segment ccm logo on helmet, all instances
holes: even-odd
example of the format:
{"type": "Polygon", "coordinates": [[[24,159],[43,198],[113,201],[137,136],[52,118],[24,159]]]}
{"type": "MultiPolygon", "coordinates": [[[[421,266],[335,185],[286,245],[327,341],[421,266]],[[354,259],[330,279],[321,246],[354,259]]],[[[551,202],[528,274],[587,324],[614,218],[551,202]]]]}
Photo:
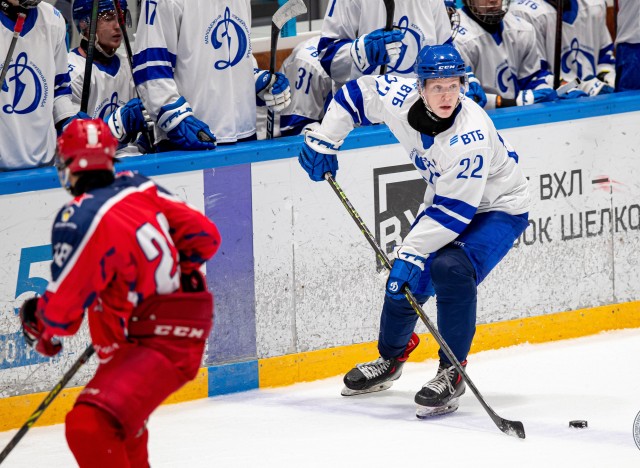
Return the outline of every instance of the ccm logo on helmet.
{"type": "Polygon", "coordinates": [[[442,65],[438,66],[438,69],[443,70],[449,69],[453,69],[456,68],[456,65],[442,65]]]}
{"type": "Polygon", "coordinates": [[[154,332],[155,335],[164,336],[170,336],[192,338],[204,338],[204,329],[199,328],[195,328],[183,326],[161,325],[156,325],[154,332]]]}

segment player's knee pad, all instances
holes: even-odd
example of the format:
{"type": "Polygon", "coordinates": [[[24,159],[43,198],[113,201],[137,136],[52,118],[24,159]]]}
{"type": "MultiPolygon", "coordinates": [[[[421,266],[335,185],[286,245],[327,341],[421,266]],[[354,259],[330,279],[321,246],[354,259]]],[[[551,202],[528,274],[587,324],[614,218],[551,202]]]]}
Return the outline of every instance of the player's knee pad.
{"type": "Polygon", "coordinates": [[[476,275],[475,270],[471,262],[463,250],[459,248],[448,247],[441,250],[433,260],[430,267],[431,276],[438,301],[443,301],[454,300],[457,298],[475,299],[476,295],[476,275]]]}
{"type": "Polygon", "coordinates": [[[128,460],[123,435],[118,423],[109,413],[95,406],[83,404],[77,404],[66,416],[65,432],[68,444],[80,467],[99,467],[128,466],[128,460]]]}

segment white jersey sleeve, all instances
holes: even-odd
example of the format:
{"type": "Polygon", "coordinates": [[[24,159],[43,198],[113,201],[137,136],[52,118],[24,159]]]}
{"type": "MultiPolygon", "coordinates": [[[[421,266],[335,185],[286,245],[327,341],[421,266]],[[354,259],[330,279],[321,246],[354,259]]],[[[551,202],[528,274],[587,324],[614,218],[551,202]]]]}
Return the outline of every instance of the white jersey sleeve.
{"type": "MultiPolygon", "coordinates": [[[[250,42],[251,12],[250,0],[157,0],[142,3],[135,44],[134,63],[134,79],[144,104],[151,117],[156,120],[162,106],[176,101],[181,95],[189,103],[196,117],[209,125],[219,143],[232,142],[254,135],[256,130],[256,100],[250,42]]],[[[162,139],[166,134],[157,126],[157,138],[162,139]]]]}
{"type": "Polygon", "coordinates": [[[536,43],[536,36],[531,24],[509,12],[504,17],[501,28],[494,35],[487,31],[463,10],[460,14],[460,26],[454,40],[457,48],[465,62],[473,71],[488,94],[500,95],[504,98],[515,99],[521,90],[548,88],[546,78],[550,73],[545,66],[536,43]]]}
{"type": "MultiPolygon", "coordinates": [[[[0,98],[0,171],[30,168],[50,163],[55,153],[56,136],[55,123],[63,121],[74,114],[71,104],[66,44],[66,27],[60,12],[49,4],[42,2],[35,8],[27,10],[27,14],[21,35],[18,39],[10,62],[2,65],[8,67],[0,98]]],[[[12,41],[14,22],[5,15],[0,13],[0,48],[6,54],[12,41]]],[[[5,54],[0,60],[4,61],[5,54]]]]}
{"type": "Polygon", "coordinates": [[[488,115],[475,102],[463,98],[456,112],[453,126],[434,137],[421,133],[410,126],[407,119],[413,105],[422,106],[414,79],[387,76],[363,77],[344,86],[336,95],[317,133],[337,142],[344,139],[355,126],[385,122],[407,152],[409,158],[428,185],[424,201],[426,207],[401,245],[425,255],[436,251],[452,241],[464,230],[476,213],[500,211],[515,215],[526,213],[529,207],[528,183],[517,164],[518,156],[513,149],[498,133],[488,115]]]}
{"type": "MultiPolygon", "coordinates": [[[[596,76],[600,71],[611,70],[615,67],[615,62],[611,37],[606,26],[606,5],[605,0],[571,0],[572,8],[563,13],[563,24],[561,62],[561,75],[563,80],[570,81],[574,78],[584,79],[596,76]]],[[[515,0],[510,11],[530,21],[535,27],[538,42],[541,46],[543,58],[548,64],[549,71],[553,73],[553,64],[555,53],[556,12],[552,6],[543,0],[515,0]]]]}
{"type": "Polygon", "coordinates": [[[617,31],[616,42],[619,43],[640,44],[640,2],[636,0],[618,0],[619,8],[617,18],[617,31]]]}
{"type": "MultiPolygon", "coordinates": [[[[91,75],[90,90],[87,112],[92,118],[98,118],[103,120],[118,108],[124,105],[131,99],[136,97],[135,88],[130,70],[125,57],[116,54],[111,59],[109,64],[104,64],[94,61],[91,75]]],[[[69,52],[69,71],[71,79],[72,99],[75,112],[79,111],[81,103],[82,91],[84,83],[84,75],[86,60],[77,48],[69,52]]]]}
{"type": "MultiPolygon", "coordinates": [[[[350,54],[351,43],[363,35],[386,26],[386,10],[382,1],[362,0],[330,0],[323,22],[321,37],[318,47],[321,65],[334,81],[343,84],[348,80],[359,78],[362,74],[354,64],[350,54]]],[[[415,77],[413,69],[419,50],[427,45],[451,43],[451,24],[442,0],[407,0],[396,1],[393,22],[394,27],[404,33],[403,44],[398,61],[387,68],[387,74],[415,77]]],[[[372,73],[378,74],[379,68],[372,73]]]]}
{"type": "Polygon", "coordinates": [[[332,85],[332,80],[321,66],[319,61],[317,48],[319,37],[314,37],[297,45],[283,63],[280,71],[287,76],[291,87],[291,103],[280,115],[280,128],[282,135],[288,135],[299,134],[303,127],[311,123],[320,121],[324,116],[327,99],[331,97],[332,85]]]}

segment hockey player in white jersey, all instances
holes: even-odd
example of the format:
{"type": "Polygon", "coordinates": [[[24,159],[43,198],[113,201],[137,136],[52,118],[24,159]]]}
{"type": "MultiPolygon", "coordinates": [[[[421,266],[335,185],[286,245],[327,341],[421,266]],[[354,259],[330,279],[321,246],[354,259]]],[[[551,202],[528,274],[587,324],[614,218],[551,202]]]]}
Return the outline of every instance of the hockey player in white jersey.
{"type": "Polygon", "coordinates": [[[536,35],[532,25],[509,12],[509,0],[463,0],[464,7],[460,10],[460,23],[454,41],[466,64],[471,67],[487,94],[487,109],[502,107],[519,106],[556,100],[557,94],[547,80],[548,76],[553,83],[552,76],[544,64],[536,43],[536,35]]]}
{"type": "MultiPolygon", "coordinates": [[[[96,28],[96,39],[87,112],[90,117],[106,120],[113,134],[121,143],[129,143],[146,127],[142,103],[136,96],[135,87],[127,57],[121,56],[117,51],[123,41],[123,34],[117,16],[113,0],[99,0],[98,9],[98,20],[96,28]]],[[[71,80],[72,98],[76,110],[80,109],[83,90],[90,21],[93,0],[75,0],[73,4],[73,19],[81,38],[80,46],[69,52],[69,67],[71,80]]],[[[122,12],[128,14],[126,0],[119,0],[122,12]]]]}
{"type": "MultiPolygon", "coordinates": [[[[321,121],[327,106],[331,99],[333,82],[319,63],[317,48],[319,37],[312,37],[298,44],[283,62],[280,70],[287,78],[291,84],[291,104],[282,112],[275,116],[274,136],[285,136],[298,135],[308,125],[321,121]]],[[[266,139],[266,130],[267,112],[265,106],[259,106],[257,122],[258,130],[258,139],[266,139]]]]}
{"type": "MultiPolygon", "coordinates": [[[[568,83],[577,77],[580,81],[578,88],[590,96],[614,92],[615,83],[615,61],[612,40],[606,25],[606,0],[564,0],[563,13],[561,56],[561,80],[568,83]]],[[[537,37],[537,42],[550,71],[554,73],[553,66],[555,53],[556,11],[557,0],[513,0],[513,12],[530,22],[534,27],[537,37]]]]}
{"type": "Polygon", "coordinates": [[[616,59],[616,91],[621,91],[636,90],[640,89],[640,1],[636,0],[618,0],[619,9],[617,15],[616,59]]]}
{"type": "MultiPolygon", "coordinates": [[[[365,75],[373,75],[381,73],[381,66],[386,65],[388,74],[406,77],[415,77],[413,68],[419,50],[426,45],[451,43],[451,25],[443,0],[395,0],[393,31],[384,31],[387,11],[382,0],[330,0],[324,19],[319,46],[320,62],[325,70],[338,85],[365,75]]],[[[472,75],[468,95],[478,102],[484,102],[484,92],[472,75]]]]}
{"type": "Polygon", "coordinates": [[[289,82],[284,75],[277,73],[272,76],[266,71],[253,68],[250,43],[251,9],[249,0],[159,0],[142,2],[135,44],[134,67],[134,78],[146,110],[156,122],[157,140],[164,140],[158,145],[167,149],[202,150],[213,149],[216,143],[232,143],[256,138],[256,100],[260,99],[275,112],[281,112],[290,102],[289,82]]]}
{"type": "Polygon", "coordinates": [[[59,11],[50,5],[39,0],[3,0],[0,4],[0,49],[4,51],[0,60],[4,60],[13,36],[13,31],[19,12],[27,15],[10,62],[2,65],[8,69],[0,94],[0,171],[31,168],[52,163],[55,152],[56,132],[75,114],[70,97],[71,93],[65,37],[66,25],[59,11]]]}
{"type": "MultiPolygon", "coordinates": [[[[375,361],[359,364],[345,375],[343,395],[347,396],[387,389],[399,378],[405,361],[418,343],[418,337],[413,331],[418,318],[402,292],[405,284],[421,303],[436,295],[438,329],[458,360],[465,366],[467,357],[475,331],[477,287],[507,253],[528,224],[529,199],[527,182],[518,165],[518,156],[508,142],[501,137],[486,112],[463,93],[466,82],[464,62],[455,48],[448,44],[423,48],[414,67],[419,80],[388,76],[367,76],[348,83],[338,91],[317,131],[307,132],[299,161],[312,180],[321,181],[328,171],[335,176],[338,166],[336,154],[345,138],[355,126],[385,122],[403,147],[416,169],[428,184],[424,200],[426,209],[420,213],[402,244],[396,247],[395,258],[387,283],[381,318],[378,346],[380,357],[375,361]]],[[[440,363],[436,376],[425,384],[415,397],[418,418],[447,413],[457,409],[459,396],[465,391],[465,382],[440,350],[440,363]]]]}

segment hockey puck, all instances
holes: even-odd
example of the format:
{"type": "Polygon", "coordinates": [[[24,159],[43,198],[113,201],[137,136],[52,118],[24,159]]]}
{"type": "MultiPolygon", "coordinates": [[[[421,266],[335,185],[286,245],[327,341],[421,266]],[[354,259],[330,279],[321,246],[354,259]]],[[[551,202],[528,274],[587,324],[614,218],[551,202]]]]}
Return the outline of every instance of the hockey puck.
{"type": "Polygon", "coordinates": [[[587,428],[588,426],[588,424],[586,420],[573,420],[569,422],[569,427],[576,428],[587,428]]]}

